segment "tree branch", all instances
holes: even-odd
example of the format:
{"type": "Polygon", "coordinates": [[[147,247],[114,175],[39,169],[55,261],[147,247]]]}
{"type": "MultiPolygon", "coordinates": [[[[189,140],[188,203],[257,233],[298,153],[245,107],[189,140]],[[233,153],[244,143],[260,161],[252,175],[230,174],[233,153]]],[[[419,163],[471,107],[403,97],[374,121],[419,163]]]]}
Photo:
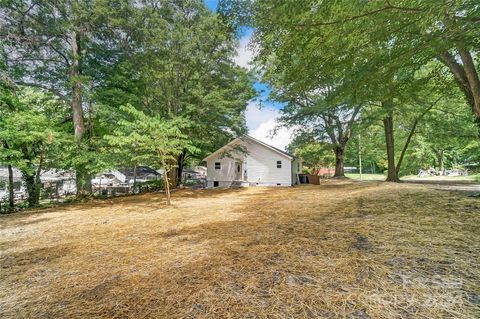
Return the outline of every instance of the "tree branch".
{"type": "Polygon", "coordinates": [[[406,141],[402,150],[398,161],[395,169],[397,174],[398,175],[404,157],[407,149],[415,132],[417,126],[420,120],[444,97],[442,96],[441,96],[430,105],[422,112],[420,116],[416,118],[413,124],[406,141]]]}
{"type": "Polygon", "coordinates": [[[458,50],[464,66],[464,72],[469,85],[470,90],[472,98],[472,109],[475,114],[477,118],[480,118],[480,82],[479,77],[477,72],[470,52],[463,48],[459,48],[458,50]]]}
{"type": "Polygon", "coordinates": [[[439,58],[441,62],[443,62],[452,72],[459,83],[468,88],[468,80],[465,71],[461,65],[457,62],[456,61],[454,56],[447,51],[443,52],[445,53],[440,54],[439,58]]]}
{"type": "Polygon", "coordinates": [[[48,87],[38,83],[32,83],[26,82],[18,81],[14,83],[17,85],[32,87],[40,88],[45,90],[57,96],[58,98],[67,103],[71,103],[70,102],[65,95],[51,87],[48,87]]]}

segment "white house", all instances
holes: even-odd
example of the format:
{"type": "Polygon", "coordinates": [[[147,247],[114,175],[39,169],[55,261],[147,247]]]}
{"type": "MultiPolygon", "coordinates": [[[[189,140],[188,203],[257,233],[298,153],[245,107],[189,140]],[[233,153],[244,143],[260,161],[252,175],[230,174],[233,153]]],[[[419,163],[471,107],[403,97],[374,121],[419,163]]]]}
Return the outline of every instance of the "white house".
{"type": "MultiPolygon", "coordinates": [[[[62,195],[74,194],[76,192],[75,173],[72,171],[66,171],[51,169],[47,170],[42,170],[40,174],[41,186],[44,190],[48,189],[57,196],[62,195]]],[[[24,199],[27,195],[27,191],[23,181],[22,172],[19,170],[13,167],[14,195],[16,199],[24,199]]],[[[8,196],[8,171],[6,167],[0,166],[0,201],[6,199],[8,196]]]]}
{"type": "Polygon", "coordinates": [[[192,179],[206,179],[207,172],[207,168],[202,166],[195,166],[193,167],[187,167],[183,168],[182,173],[182,181],[184,181],[192,179]]]}
{"type": "Polygon", "coordinates": [[[298,174],[301,172],[302,166],[301,160],[287,153],[260,141],[249,136],[238,137],[203,160],[207,162],[207,187],[255,186],[291,186],[298,183],[298,174]]]}

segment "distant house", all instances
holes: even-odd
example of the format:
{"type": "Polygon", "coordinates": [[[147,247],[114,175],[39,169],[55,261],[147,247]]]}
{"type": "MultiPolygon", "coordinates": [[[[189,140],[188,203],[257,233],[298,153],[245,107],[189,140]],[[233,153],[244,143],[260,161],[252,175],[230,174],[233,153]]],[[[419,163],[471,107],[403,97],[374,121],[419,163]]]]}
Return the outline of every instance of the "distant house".
{"type": "MultiPolygon", "coordinates": [[[[138,166],[136,169],[132,168],[127,168],[105,172],[97,175],[91,181],[94,192],[103,189],[114,189],[119,193],[124,192],[126,194],[133,185],[135,178],[137,183],[143,183],[149,181],[161,179],[162,175],[150,167],[144,166],[138,166]]],[[[42,192],[42,196],[50,198],[57,198],[75,194],[76,190],[75,171],[50,169],[41,171],[40,176],[42,192]]],[[[25,199],[27,196],[27,191],[23,181],[22,172],[13,167],[14,195],[16,199],[25,199]]],[[[0,201],[5,200],[8,196],[8,171],[6,167],[0,166],[0,201]]]]}
{"type": "Polygon", "coordinates": [[[301,172],[302,164],[301,160],[288,153],[283,151],[249,136],[243,136],[233,140],[204,159],[207,163],[207,187],[256,186],[291,186],[298,183],[298,174],[301,172]]]}
{"type": "Polygon", "coordinates": [[[128,186],[133,185],[134,181],[138,183],[143,183],[149,181],[161,179],[162,174],[147,166],[138,166],[136,167],[124,168],[116,170],[113,170],[99,174],[92,181],[92,185],[97,186],[128,186]]]}
{"type": "Polygon", "coordinates": [[[104,172],[96,176],[91,180],[92,186],[97,187],[101,187],[114,186],[123,185],[128,186],[126,182],[126,177],[121,173],[117,171],[107,171],[109,172],[104,172]]]}
{"type": "Polygon", "coordinates": [[[203,166],[194,166],[193,169],[195,171],[199,174],[206,177],[207,173],[207,167],[203,166]]]}
{"type": "Polygon", "coordinates": [[[136,168],[130,167],[132,168],[127,168],[119,169],[118,171],[125,176],[126,183],[133,184],[135,178],[137,183],[141,183],[154,180],[157,180],[161,178],[162,174],[151,168],[147,166],[137,166],[136,168]]]}
{"type": "Polygon", "coordinates": [[[358,171],[357,167],[351,167],[345,166],[344,168],[344,172],[347,173],[357,173],[358,171]]]}
{"type": "MultiPolygon", "coordinates": [[[[26,198],[26,190],[22,182],[22,176],[21,172],[17,169],[13,167],[13,178],[14,194],[15,198],[26,198]]],[[[0,167],[0,201],[4,200],[8,198],[8,169],[5,167],[0,167]]]]}
{"type": "Polygon", "coordinates": [[[192,167],[185,167],[182,171],[182,180],[184,181],[194,179],[205,179],[207,175],[207,168],[202,166],[196,166],[192,167]]]}
{"type": "Polygon", "coordinates": [[[206,187],[207,168],[202,166],[195,166],[193,167],[186,167],[182,169],[181,178],[181,182],[183,185],[193,189],[200,189],[206,187]]]}
{"type": "MultiPolygon", "coordinates": [[[[0,181],[4,181],[7,182],[8,180],[9,175],[8,168],[6,167],[0,166],[0,181]]],[[[14,183],[17,182],[21,182],[22,178],[22,174],[21,171],[15,168],[12,168],[13,178],[14,183]]]]}
{"type": "Polygon", "coordinates": [[[45,170],[41,172],[40,177],[42,184],[42,188],[46,190],[48,189],[48,193],[52,196],[56,197],[61,196],[72,195],[76,193],[76,177],[74,171],[64,170],[51,169],[49,170],[45,170]]]}
{"type": "MultiPolygon", "coordinates": [[[[40,174],[41,187],[53,196],[62,196],[76,193],[75,173],[71,171],[67,171],[51,169],[49,170],[42,170],[40,174]]],[[[24,199],[28,195],[22,178],[22,172],[13,167],[14,195],[16,199],[24,199]]],[[[7,198],[8,194],[8,170],[4,167],[0,167],[0,200],[7,198]]]]}
{"type": "Polygon", "coordinates": [[[335,168],[327,167],[322,167],[318,169],[317,169],[312,172],[313,175],[324,176],[333,176],[335,172],[335,168]]]}

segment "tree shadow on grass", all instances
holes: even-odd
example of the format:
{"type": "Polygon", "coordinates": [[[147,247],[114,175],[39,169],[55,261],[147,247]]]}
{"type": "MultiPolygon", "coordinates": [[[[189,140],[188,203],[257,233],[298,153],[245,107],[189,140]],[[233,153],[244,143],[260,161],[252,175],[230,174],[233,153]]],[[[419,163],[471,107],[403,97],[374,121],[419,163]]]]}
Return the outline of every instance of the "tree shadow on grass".
{"type": "Polygon", "coordinates": [[[12,252],[8,254],[2,254],[0,257],[0,263],[4,276],[18,274],[30,269],[34,266],[46,266],[54,264],[59,259],[68,256],[71,252],[70,246],[66,245],[55,245],[53,246],[36,248],[28,250],[16,252],[12,252]]]}
{"type": "Polygon", "coordinates": [[[17,218],[11,218],[6,222],[0,224],[0,229],[5,229],[13,227],[21,227],[33,225],[35,224],[49,221],[51,218],[44,217],[36,218],[34,216],[30,215],[27,216],[23,215],[24,216],[20,216],[17,218]]]}

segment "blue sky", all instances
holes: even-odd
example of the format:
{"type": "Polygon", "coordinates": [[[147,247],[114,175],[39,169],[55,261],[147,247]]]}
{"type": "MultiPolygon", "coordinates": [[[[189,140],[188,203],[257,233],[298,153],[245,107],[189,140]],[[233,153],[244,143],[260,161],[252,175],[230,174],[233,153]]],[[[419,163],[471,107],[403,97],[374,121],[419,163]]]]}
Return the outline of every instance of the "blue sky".
{"type": "MultiPolygon", "coordinates": [[[[284,128],[280,129],[274,137],[271,133],[277,124],[276,120],[280,115],[279,109],[283,108],[280,103],[267,100],[270,90],[269,85],[257,81],[254,85],[255,90],[259,93],[260,98],[263,102],[255,101],[251,101],[247,107],[246,116],[247,125],[249,129],[249,134],[254,137],[262,141],[278,148],[283,149],[290,143],[292,135],[292,130],[284,128]]],[[[253,53],[249,46],[250,40],[253,30],[247,29],[240,34],[239,45],[235,62],[242,67],[249,68],[249,62],[253,56],[253,53]]],[[[217,10],[218,0],[204,0],[207,7],[213,11],[217,10]]]]}
{"type": "Polygon", "coordinates": [[[215,11],[217,7],[218,3],[218,0],[205,0],[205,3],[209,9],[210,8],[213,11],[215,11]]]}

